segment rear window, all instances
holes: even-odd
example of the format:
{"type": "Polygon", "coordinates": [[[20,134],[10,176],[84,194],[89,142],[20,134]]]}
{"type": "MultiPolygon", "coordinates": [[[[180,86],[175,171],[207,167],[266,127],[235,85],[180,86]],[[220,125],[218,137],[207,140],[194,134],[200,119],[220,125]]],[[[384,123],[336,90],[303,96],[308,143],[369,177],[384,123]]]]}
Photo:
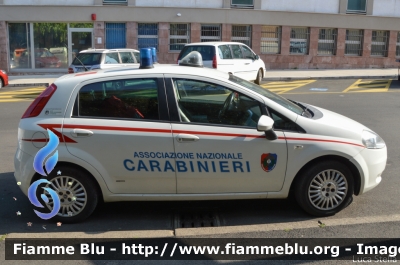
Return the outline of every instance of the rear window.
{"type": "Polygon", "coordinates": [[[198,45],[194,46],[185,46],[182,50],[179,56],[178,60],[180,60],[188,54],[193,51],[195,51],[199,52],[202,56],[203,61],[208,60],[213,60],[213,58],[215,54],[215,47],[213,46],[198,45]]]}
{"type": "Polygon", "coordinates": [[[88,65],[95,65],[100,64],[101,60],[101,53],[81,53],[76,56],[72,63],[74,65],[83,65],[81,64],[88,65]]]}

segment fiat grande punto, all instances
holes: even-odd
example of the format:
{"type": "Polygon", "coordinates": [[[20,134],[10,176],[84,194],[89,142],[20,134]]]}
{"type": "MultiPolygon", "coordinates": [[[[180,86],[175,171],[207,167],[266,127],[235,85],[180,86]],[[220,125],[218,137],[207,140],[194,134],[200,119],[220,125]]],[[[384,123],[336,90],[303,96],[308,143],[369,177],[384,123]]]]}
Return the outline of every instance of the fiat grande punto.
{"type": "MultiPolygon", "coordinates": [[[[266,199],[287,198],[291,192],[301,207],[310,214],[316,216],[331,216],[350,204],[353,195],[360,195],[372,189],[381,182],[387,159],[387,151],[385,143],[377,133],[357,122],[339,114],[311,105],[286,99],[250,82],[229,74],[205,68],[176,65],[159,65],[139,68],[119,68],[71,74],[61,77],[43,91],[41,95],[33,101],[20,120],[18,134],[18,146],[15,157],[15,178],[26,195],[31,184],[43,177],[33,169],[34,156],[49,142],[49,131],[58,136],[58,162],[46,178],[50,183],[44,184],[58,193],[61,208],[55,218],[66,222],[82,221],[92,213],[99,202],[158,200],[191,200],[266,199]]],[[[189,54],[187,59],[183,58],[183,64],[201,66],[201,56],[189,54]]],[[[55,200],[49,197],[46,201],[47,210],[52,210],[55,200]]]]}

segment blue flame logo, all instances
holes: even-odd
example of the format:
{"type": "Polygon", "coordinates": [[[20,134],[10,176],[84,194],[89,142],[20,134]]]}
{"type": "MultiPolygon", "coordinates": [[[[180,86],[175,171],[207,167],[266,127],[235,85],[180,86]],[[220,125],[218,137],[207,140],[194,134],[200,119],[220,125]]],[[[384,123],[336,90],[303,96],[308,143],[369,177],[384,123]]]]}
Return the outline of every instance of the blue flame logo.
{"type": "Polygon", "coordinates": [[[56,149],[59,144],[59,140],[57,136],[51,131],[47,129],[49,136],[49,141],[47,145],[46,146],[39,150],[34,159],[33,166],[36,172],[46,177],[47,175],[44,170],[43,168],[43,164],[44,164],[47,173],[49,174],[54,168],[58,160],[58,152],[56,149]],[[54,150],[56,152],[46,160],[45,165],[44,162],[46,158],[46,157],[50,155],[54,150]]]}
{"type": "MultiPolygon", "coordinates": [[[[47,129],[49,136],[49,140],[48,144],[38,151],[34,159],[33,164],[35,171],[45,177],[52,171],[57,163],[58,159],[58,151],[56,150],[59,144],[59,140],[57,136],[51,131],[47,129]],[[54,152],[52,156],[51,154],[54,152]]],[[[57,194],[53,189],[46,187],[42,188],[48,192],[51,197],[53,201],[53,210],[49,213],[42,213],[36,210],[33,211],[41,218],[46,220],[56,216],[60,209],[60,200],[57,194]]],[[[52,183],[45,179],[40,179],[31,184],[28,190],[28,197],[31,203],[35,206],[41,208],[45,208],[39,201],[36,195],[38,186],[41,184],[50,184],[52,183]]],[[[50,202],[48,198],[45,194],[41,194],[41,199],[46,203],[50,202]]]]}

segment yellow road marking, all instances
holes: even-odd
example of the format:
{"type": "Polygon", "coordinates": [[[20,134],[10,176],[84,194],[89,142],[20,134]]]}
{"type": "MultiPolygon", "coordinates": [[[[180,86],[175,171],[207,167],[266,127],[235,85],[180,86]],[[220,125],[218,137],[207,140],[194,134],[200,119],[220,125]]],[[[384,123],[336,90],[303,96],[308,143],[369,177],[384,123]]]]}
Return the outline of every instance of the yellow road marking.
{"type": "Polygon", "coordinates": [[[45,88],[46,87],[32,87],[30,88],[21,89],[13,90],[7,90],[9,91],[0,92],[0,102],[11,102],[26,101],[30,101],[37,97],[45,88]]]}
{"type": "Polygon", "coordinates": [[[278,94],[282,94],[301,87],[312,83],[316,81],[317,80],[300,80],[296,81],[282,81],[272,82],[265,84],[261,85],[262,87],[267,89],[273,92],[278,94]]]}
{"type": "Polygon", "coordinates": [[[359,79],[354,83],[342,92],[342,93],[353,92],[386,92],[388,91],[391,84],[392,80],[367,80],[359,79]]]}

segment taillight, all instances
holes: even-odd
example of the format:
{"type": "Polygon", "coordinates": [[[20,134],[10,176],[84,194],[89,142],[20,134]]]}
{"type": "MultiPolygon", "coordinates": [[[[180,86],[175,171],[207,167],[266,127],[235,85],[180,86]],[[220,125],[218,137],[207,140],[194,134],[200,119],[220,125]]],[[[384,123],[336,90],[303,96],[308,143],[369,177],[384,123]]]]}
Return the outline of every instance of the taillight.
{"type": "Polygon", "coordinates": [[[216,69],[217,67],[217,60],[216,55],[214,55],[212,63],[212,67],[216,69]]]}
{"type": "Polygon", "coordinates": [[[68,68],[68,73],[74,73],[73,68],[68,68]]]}
{"type": "Polygon", "coordinates": [[[25,112],[22,117],[23,118],[37,117],[42,111],[51,97],[54,93],[58,87],[54,84],[52,84],[43,91],[31,104],[25,112]]]}

